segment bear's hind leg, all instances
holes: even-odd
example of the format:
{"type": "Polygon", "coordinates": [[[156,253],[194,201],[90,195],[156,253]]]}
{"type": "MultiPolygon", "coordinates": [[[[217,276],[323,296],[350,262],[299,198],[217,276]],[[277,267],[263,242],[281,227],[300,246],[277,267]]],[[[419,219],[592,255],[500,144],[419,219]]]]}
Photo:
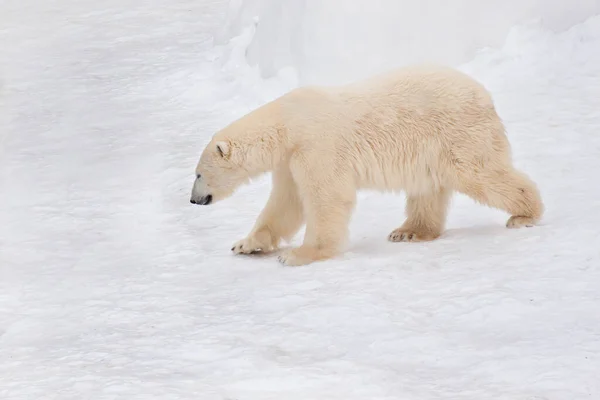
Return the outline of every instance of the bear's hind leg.
{"type": "Polygon", "coordinates": [[[443,188],[429,194],[407,195],[406,212],[407,218],[403,225],[391,232],[388,236],[388,240],[394,242],[409,242],[430,241],[439,237],[444,229],[448,205],[451,195],[451,191],[443,188]]]}
{"type": "Polygon", "coordinates": [[[543,215],[544,207],[540,194],[534,182],[524,174],[509,166],[505,168],[483,172],[473,177],[469,177],[461,180],[459,190],[480,203],[506,211],[512,215],[505,225],[509,228],[533,227],[543,215]]]}
{"type": "Polygon", "coordinates": [[[231,250],[236,254],[250,254],[260,252],[268,252],[277,248],[281,239],[290,240],[302,226],[304,217],[301,200],[289,168],[286,164],[273,171],[272,178],[272,191],[265,207],[259,216],[253,228],[247,237],[235,243],[231,250]]]}

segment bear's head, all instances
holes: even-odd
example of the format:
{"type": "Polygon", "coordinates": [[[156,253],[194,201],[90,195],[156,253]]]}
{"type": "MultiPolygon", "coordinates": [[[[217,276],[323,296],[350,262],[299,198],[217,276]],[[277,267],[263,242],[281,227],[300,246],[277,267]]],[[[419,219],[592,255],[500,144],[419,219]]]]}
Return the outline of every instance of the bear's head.
{"type": "Polygon", "coordinates": [[[202,153],[196,168],[196,177],[193,186],[190,200],[191,204],[207,205],[229,197],[239,186],[249,181],[251,177],[250,171],[245,167],[244,158],[241,150],[231,142],[225,139],[221,140],[215,138],[207,145],[202,153]]]}
{"type": "Polygon", "coordinates": [[[256,110],[247,114],[224,128],[215,134],[202,153],[196,167],[196,178],[194,182],[190,201],[194,204],[207,205],[229,197],[241,185],[247,183],[253,178],[272,170],[283,158],[286,151],[285,140],[286,130],[280,120],[277,103],[269,103],[256,110]]]}

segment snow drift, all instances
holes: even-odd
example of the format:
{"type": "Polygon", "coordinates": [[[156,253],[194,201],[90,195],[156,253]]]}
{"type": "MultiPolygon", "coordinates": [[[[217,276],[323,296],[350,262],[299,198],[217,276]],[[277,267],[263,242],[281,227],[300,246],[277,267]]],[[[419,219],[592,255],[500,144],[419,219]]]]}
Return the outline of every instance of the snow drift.
{"type": "Polygon", "coordinates": [[[387,68],[412,62],[431,61],[455,65],[468,61],[480,48],[501,46],[512,26],[533,22],[555,32],[562,31],[600,12],[600,0],[576,0],[571,2],[560,0],[457,0],[450,2],[443,0],[371,0],[367,1],[311,0],[231,0],[227,18],[217,36],[217,43],[223,43],[249,29],[252,35],[245,52],[246,63],[258,68],[261,78],[274,77],[285,68],[293,68],[300,83],[329,83],[340,82],[387,68]]]}

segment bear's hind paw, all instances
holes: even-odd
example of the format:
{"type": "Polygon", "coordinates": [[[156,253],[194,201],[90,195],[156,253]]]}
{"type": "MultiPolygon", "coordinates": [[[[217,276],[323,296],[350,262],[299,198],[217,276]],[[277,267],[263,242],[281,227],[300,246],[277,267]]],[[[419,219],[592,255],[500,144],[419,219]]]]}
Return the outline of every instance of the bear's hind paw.
{"type": "Polygon", "coordinates": [[[511,216],[507,222],[506,227],[510,229],[516,229],[524,227],[532,227],[536,225],[536,221],[532,218],[531,217],[517,216],[511,216]]]}
{"type": "Polygon", "coordinates": [[[416,242],[431,241],[437,239],[440,235],[439,233],[429,232],[421,232],[416,230],[410,229],[398,228],[391,232],[388,236],[388,240],[392,242],[416,242]]]}

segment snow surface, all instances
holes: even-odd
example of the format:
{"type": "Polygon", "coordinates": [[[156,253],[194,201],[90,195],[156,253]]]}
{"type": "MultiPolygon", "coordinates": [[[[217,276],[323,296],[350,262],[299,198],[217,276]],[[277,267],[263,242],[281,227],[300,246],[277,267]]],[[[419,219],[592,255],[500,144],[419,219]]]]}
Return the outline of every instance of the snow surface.
{"type": "Polygon", "coordinates": [[[352,222],[349,250],[337,259],[298,268],[281,267],[273,257],[233,257],[229,246],[248,232],[269,194],[268,176],[240,190],[234,197],[208,208],[189,205],[194,166],[204,145],[216,129],[296,84],[301,74],[289,69],[265,81],[257,68],[245,64],[246,50],[254,39],[252,25],[229,43],[214,47],[211,34],[228,20],[224,1],[160,0],[55,1],[3,0],[0,11],[0,130],[2,142],[0,181],[0,399],[202,399],[240,399],[575,400],[600,398],[600,178],[600,17],[593,17],[559,34],[532,24],[511,30],[500,49],[483,51],[463,67],[490,88],[509,132],[516,163],[539,184],[548,210],[541,226],[517,231],[503,228],[508,216],[457,195],[450,213],[447,232],[437,241],[424,244],[388,243],[385,236],[403,221],[403,196],[362,193],[352,222]]]}
{"type": "Polygon", "coordinates": [[[302,83],[342,83],[356,78],[357,74],[368,75],[408,62],[431,61],[456,64],[470,60],[481,47],[501,47],[510,28],[517,23],[537,22],[543,28],[559,32],[583,21],[591,15],[600,14],[600,0],[501,0],[369,0],[367,8],[364,1],[332,0],[234,0],[229,3],[226,22],[220,27],[217,36],[219,43],[238,35],[246,28],[254,28],[255,32],[247,48],[246,58],[250,65],[256,65],[262,77],[269,78],[274,76],[283,68],[290,67],[295,69],[302,83]]]}

